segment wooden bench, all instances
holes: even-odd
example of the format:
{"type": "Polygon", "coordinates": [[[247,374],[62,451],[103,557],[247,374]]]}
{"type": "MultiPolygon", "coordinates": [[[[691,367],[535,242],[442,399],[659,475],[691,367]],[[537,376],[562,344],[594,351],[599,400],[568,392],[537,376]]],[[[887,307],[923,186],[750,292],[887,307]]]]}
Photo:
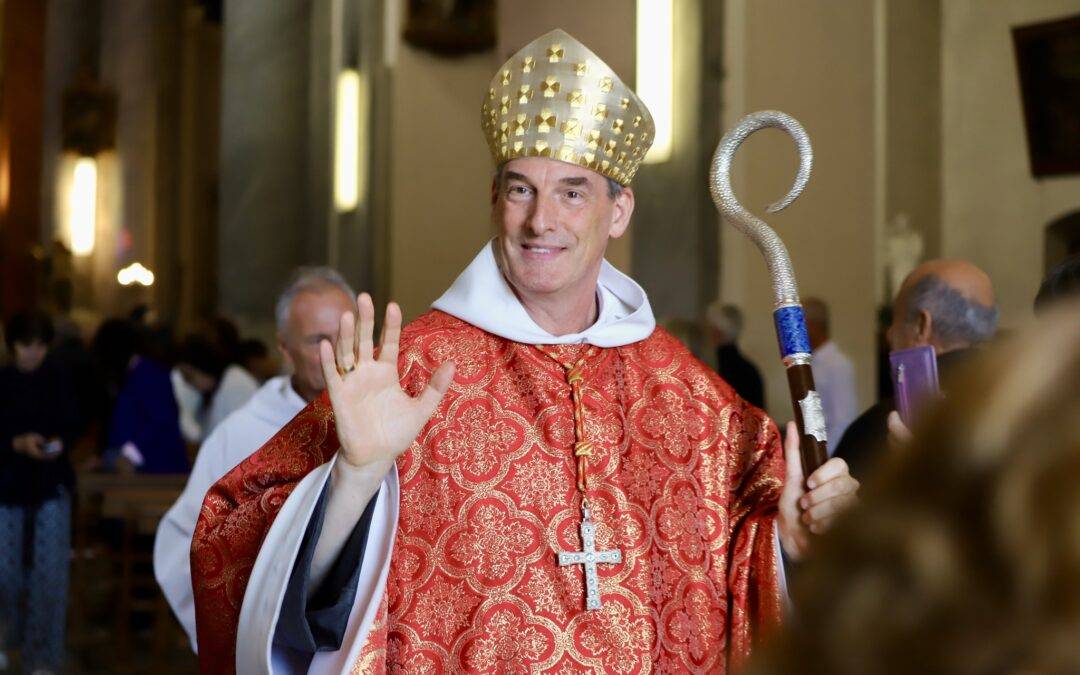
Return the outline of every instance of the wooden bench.
{"type": "Polygon", "coordinates": [[[153,622],[153,658],[165,671],[168,663],[162,663],[170,636],[178,636],[180,630],[154,578],[152,564],[152,549],[147,548],[162,517],[180,495],[189,477],[185,474],[151,475],[111,474],[80,472],[77,478],[77,496],[74,538],[74,559],[72,569],[71,640],[75,645],[96,641],[87,631],[87,610],[86,593],[89,583],[108,585],[114,598],[114,635],[108,636],[115,646],[115,673],[127,670],[132,665],[132,617],[134,612],[149,612],[153,622]],[[101,534],[101,525],[110,521],[117,524],[118,540],[107,541],[101,534]],[[89,567],[92,561],[104,562],[108,578],[92,578],[89,567]]]}

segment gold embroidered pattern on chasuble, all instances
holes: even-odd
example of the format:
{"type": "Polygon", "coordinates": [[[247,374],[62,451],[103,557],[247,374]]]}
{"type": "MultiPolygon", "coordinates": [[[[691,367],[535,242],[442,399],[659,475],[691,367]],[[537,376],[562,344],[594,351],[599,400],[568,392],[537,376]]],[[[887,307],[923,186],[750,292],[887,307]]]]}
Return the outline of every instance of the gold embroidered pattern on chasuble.
{"type": "MultiPolygon", "coordinates": [[[[728,388],[661,330],[643,342],[623,348],[598,350],[584,365],[581,396],[585,435],[594,447],[588,463],[589,499],[597,549],[621,549],[622,563],[598,566],[602,610],[585,612],[582,566],[558,567],[558,551],[581,551],[581,496],[578,490],[573,406],[565,369],[535,347],[506,342],[435,311],[419,320],[403,349],[407,391],[419,392],[438,363],[452,357],[460,372],[437,413],[400,461],[401,512],[386,595],[385,666],[411,672],[423,665],[441,671],[645,673],[659,671],[723,672],[732,652],[738,653],[754,630],[742,625],[779,611],[778,589],[768,581],[774,570],[771,509],[780,486],[776,431],[761,413],[737,401],[728,388]],[[738,491],[754,482],[762,508],[743,508],[738,491]],[[751,577],[764,581],[751,597],[728,582],[751,577]],[[749,527],[760,518],[768,527],[749,527]]],[[[581,346],[550,347],[573,360],[584,352],[581,346]]]]}

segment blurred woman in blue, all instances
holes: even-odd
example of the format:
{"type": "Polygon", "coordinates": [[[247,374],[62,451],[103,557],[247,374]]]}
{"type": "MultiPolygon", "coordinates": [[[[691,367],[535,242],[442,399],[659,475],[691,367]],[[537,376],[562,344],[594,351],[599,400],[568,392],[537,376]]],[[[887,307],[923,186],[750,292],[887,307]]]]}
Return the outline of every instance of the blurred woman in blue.
{"type": "Polygon", "coordinates": [[[168,367],[142,354],[139,331],[130,321],[111,319],[103,323],[94,338],[93,351],[116,396],[108,427],[106,460],[116,459],[117,455],[130,463],[138,473],[186,473],[189,469],[186,447],[180,432],[178,407],[174,394],[168,367]]]}

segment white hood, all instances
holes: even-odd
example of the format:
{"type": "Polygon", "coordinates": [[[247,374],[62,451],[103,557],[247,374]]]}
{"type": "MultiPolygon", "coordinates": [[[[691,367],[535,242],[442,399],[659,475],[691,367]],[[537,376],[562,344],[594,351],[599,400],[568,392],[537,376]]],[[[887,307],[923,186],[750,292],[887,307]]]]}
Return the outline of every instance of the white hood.
{"type": "Polygon", "coordinates": [[[554,337],[535,323],[517,298],[498,266],[493,249],[495,243],[493,239],[480,252],[449,288],[431,307],[456,317],[485,331],[509,340],[526,344],[575,344],[586,343],[604,348],[624,346],[647,338],[655,329],[655,320],[646,294],[640,286],[605,260],[602,265],[598,280],[599,311],[597,321],[583,332],[554,337]]]}
{"type": "Polygon", "coordinates": [[[254,416],[266,422],[272,426],[280,428],[308,404],[292,388],[290,375],[281,375],[270,379],[252,396],[247,405],[248,411],[254,416]]]}

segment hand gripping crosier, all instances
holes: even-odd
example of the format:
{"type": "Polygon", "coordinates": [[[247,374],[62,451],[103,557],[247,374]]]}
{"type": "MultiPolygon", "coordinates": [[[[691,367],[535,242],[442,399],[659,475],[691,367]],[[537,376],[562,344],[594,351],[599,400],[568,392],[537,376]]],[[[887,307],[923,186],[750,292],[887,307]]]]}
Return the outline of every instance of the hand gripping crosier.
{"type": "Polygon", "coordinates": [[[738,147],[755,131],[771,127],[785,131],[794,139],[799,155],[799,167],[793,186],[783,199],[767,207],[768,213],[775,213],[790,205],[802,192],[808,180],[812,162],[812,149],[806,132],[795,119],[780,111],[760,111],[746,116],[720,140],[712,162],[709,181],[712,198],[722,215],[757,246],[765,258],[773,284],[775,297],[773,315],[782,359],[786,369],[796,422],[800,436],[800,451],[804,474],[807,478],[827,460],[826,425],[820,397],[815,389],[811,367],[812,355],[803,312],[788,251],[773,229],[742,207],[733,193],[730,178],[731,162],[738,147]]]}

